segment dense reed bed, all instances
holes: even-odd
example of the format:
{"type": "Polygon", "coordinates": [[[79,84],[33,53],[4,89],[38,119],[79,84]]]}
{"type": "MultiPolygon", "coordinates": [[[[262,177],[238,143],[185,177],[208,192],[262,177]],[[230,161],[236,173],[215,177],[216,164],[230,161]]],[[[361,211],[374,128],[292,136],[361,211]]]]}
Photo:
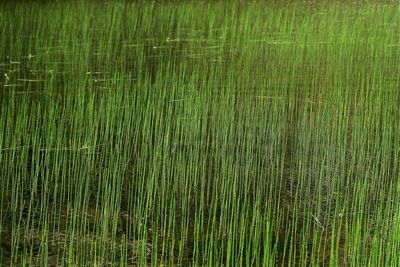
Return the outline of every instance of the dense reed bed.
{"type": "Polygon", "coordinates": [[[66,2],[42,4],[41,3],[2,4],[0,12],[0,70],[1,74],[0,107],[0,264],[17,266],[398,266],[400,262],[400,177],[399,8],[394,2],[274,3],[175,2],[99,3],[66,2]]]}

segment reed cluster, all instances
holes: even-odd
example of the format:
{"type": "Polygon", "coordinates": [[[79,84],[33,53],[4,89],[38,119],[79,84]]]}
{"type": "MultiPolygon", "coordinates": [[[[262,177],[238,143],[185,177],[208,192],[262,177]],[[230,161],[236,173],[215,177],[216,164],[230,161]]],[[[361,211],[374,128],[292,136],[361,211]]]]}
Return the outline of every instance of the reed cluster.
{"type": "Polygon", "coordinates": [[[400,262],[400,78],[398,20],[400,12],[396,3],[367,1],[352,3],[340,1],[331,3],[279,2],[132,2],[72,2],[31,3],[2,4],[0,11],[1,36],[0,43],[0,264],[16,266],[398,266],[400,262]]]}

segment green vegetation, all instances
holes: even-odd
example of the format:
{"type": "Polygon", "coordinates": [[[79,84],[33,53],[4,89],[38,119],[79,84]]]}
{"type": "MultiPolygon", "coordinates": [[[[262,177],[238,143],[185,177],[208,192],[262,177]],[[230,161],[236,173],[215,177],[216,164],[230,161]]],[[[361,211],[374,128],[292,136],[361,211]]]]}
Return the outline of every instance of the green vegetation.
{"type": "Polygon", "coordinates": [[[44,3],[27,2],[18,4],[2,4],[0,11],[0,201],[0,265],[39,266],[400,266],[400,81],[399,24],[400,10],[395,3],[362,2],[352,3],[281,3],[168,2],[44,3]]]}

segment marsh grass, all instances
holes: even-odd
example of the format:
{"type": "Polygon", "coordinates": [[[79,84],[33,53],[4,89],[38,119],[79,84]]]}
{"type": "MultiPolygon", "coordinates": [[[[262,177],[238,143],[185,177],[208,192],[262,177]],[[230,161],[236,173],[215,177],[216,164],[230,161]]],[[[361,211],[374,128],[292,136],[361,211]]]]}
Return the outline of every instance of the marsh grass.
{"type": "Polygon", "coordinates": [[[32,3],[4,4],[0,16],[2,31],[0,42],[1,59],[0,124],[0,261],[3,265],[22,266],[276,266],[398,266],[400,251],[400,191],[399,64],[398,7],[392,3],[253,3],[189,2],[143,3],[32,3]]]}

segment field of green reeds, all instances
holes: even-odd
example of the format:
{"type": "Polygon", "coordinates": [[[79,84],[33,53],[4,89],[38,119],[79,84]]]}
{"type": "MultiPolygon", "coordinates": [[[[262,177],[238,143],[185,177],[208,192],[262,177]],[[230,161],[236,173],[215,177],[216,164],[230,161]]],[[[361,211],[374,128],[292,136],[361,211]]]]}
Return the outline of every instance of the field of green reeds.
{"type": "Polygon", "coordinates": [[[205,1],[135,2],[63,1],[42,3],[33,1],[0,3],[0,266],[361,266],[400,266],[400,76],[399,5],[394,1],[359,1],[281,1],[251,2],[205,1]]]}

